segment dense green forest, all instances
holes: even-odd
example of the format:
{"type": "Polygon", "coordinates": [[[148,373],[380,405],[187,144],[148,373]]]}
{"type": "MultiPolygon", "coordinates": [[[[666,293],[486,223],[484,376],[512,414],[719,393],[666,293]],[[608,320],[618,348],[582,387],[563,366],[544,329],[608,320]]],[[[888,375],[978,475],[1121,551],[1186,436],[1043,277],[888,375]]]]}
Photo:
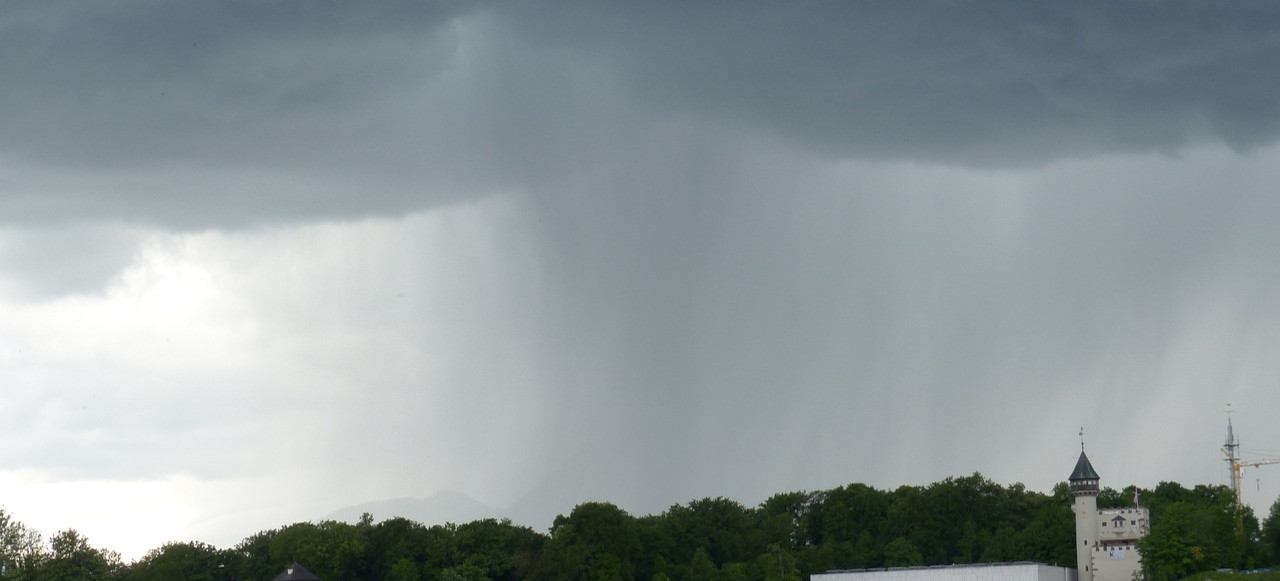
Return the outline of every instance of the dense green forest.
{"type": "MultiPolygon", "coordinates": [[[[606,581],[800,581],[814,572],[836,569],[987,562],[1036,561],[1074,568],[1074,526],[1070,493],[1065,482],[1048,494],[1026,490],[1020,483],[1005,487],[976,474],[887,491],[856,483],[825,491],[778,493],[754,508],[723,498],[708,498],[673,506],[659,515],[634,516],[609,503],[585,503],[556,518],[547,534],[497,519],[430,526],[396,517],[376,523],[370,514],[356,524],[336,522],[298,523],[254,534],[230,549],[194,542],[174,542],[155,549],[134,563],[123,563],[115,554],[94,547],[76,531],[62,531],[46,540],[0,509],[0,579],[40,581],[268,581],[293,562],[301,563],[326,581],[606,581]]],[[[1280,562],[1280,501],[1261,525],[1249,510],[1236,515],[1230,490],[1221,486],[1186,487],[1167,482],[1139,491],[1142,504],[1152,510],[1152,531],[1139,545],[1151,581],[1170,581],[1217,568],[1252,569],[1280,562]]],[[[1104,489],[1097,500],[1100,508],[1131,506],[1135,489],[1104,489]]]]}

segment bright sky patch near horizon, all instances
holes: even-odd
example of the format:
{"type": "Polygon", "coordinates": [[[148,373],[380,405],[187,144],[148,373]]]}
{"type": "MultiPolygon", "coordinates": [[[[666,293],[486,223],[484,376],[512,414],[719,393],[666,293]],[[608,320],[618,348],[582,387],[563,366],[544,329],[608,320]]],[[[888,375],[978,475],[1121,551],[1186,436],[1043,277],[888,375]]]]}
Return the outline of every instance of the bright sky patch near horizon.
{"type": "MultiPolygon", "coordinates": [[[[227,547],[252,534],[369,501],[458,491],[540,530],[581,501],[609,500],[639,515],[710,495],[756,504],[773,493],[863,483],[889,488],[973,473],[1047,492],[1071,472],[1081,425],[1104,486],[1227,483],[1221,451],[1228,402],[1248,457],[1280,449],[1280,426],[1268,420],[1280,401],[1280,196],[1277,5],[1123,2],[1047,6],[994,3],[469,3],[79,4],[19,1],[0,8],[0,326],[0,502],[16,518],[49,534],[70,527],[131,560],[168,541],[200,540],[227,547]]],[[[1280,491],[1280,467],[1247,472],[1245,497],[1263,517],[1280,491]]]]}

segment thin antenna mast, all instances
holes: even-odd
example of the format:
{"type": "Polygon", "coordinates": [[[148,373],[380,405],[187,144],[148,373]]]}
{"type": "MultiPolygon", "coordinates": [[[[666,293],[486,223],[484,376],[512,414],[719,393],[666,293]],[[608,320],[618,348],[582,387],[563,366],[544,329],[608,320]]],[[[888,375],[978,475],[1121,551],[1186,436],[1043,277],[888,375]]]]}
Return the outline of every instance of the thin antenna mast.
{"type": "Polygon", "coordinates": [[[1225,460],[1230,468],[1231,486],[1235,499],[1237,510],[1242,506],[1241,490],[1242,466],[1239,455],[1239,440],[1234,434],[1231,418],[1233,411],[1229,402],[1226,411],[1228,418],[1228,427],[1226,441],[1222,449],[1226,456],[1225,460]]]}
{"type": "Polygon", "coordinates": [[[1258,459],[1244,460],[1240,457],[1240,445],[1238,439],[1235,435],[1230,415],[1233,411],[1228,403],[1227,411],[1228,417],[1228,425],[1227,438],[1222,449],[1230,470],[1232,490],[1235,498],[1235,505],[1238,531],[1242,536],[1244,532],[1243,519],[1244,508],[1242,498],[1242,481],[1243,469],[1246,465],[1255,468],[1266,465],[1280,464],[1280,458],[1275,457],[1258,459]]]}

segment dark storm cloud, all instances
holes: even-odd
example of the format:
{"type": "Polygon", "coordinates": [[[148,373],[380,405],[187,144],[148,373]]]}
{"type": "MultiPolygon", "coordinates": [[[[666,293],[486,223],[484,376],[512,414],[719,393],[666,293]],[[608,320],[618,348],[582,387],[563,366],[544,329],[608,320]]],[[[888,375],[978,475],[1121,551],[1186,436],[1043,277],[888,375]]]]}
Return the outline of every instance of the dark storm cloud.
{"type": "MultiPolygon", "coordinates": [[[[4,220],[120,217],[125,220],[184,227],[235,224],[344,213],[394,212],[403,210],[396,178],[371,187],[370,177],[391,172],[412,179],[414,171],[394,153],[421,123],[401,132],[394,117],[412,113],[395,108],[394,101],[439,74],[452,55],[448,26],[465,11],[453,3],[391,3],[365,7],[328,3],[199,3],[186,5],[134,2],[92,7],[42,4],[5,7],[0,71],[9,87],[0,98],[1,155],[9,168],[4,220]],[[315,187],[347,174],[351,180],[336,187],[315,187]]],[[[483,6],[468,2],[466,11],[483,6]]]]}
{"type": "Polygon", "coordinates": [[[451,3],[390,3],[361,7],[330,3],[196,3],[179,5],[142,1],[91,7],[37,3],[26,7],[5,6],[2,72],[10,82],[3,100],[7,152],[37,161],[95,166],[163,165],[168,160],[230,159],[240,163],[283,161],[290,156],[279,147],[302,151],[313,145],[305,141],[345,122],[329,115],[351,114],[436,73],[448,52],[424,50],[461,11],[451,3]],[[262,157],[273,150],[282,155],[262,157]]]}
{"type": "Polygon", "coordinates": [[[552,183],[590,169],[601,160],[630,158],[633,132],[650,125],[689,128],[712,146],[742,139],[774,141],[831,158],[870,158],[1006,166],[1117,151],[1175,151],[1189,144],[1219,141],[1241,150],[1275,141],[1280,122],[1272,75],[1280,52],[1274,31],[1280,12],[1274,5],[1125,2],[1034,5],[1011,3],[870,3],[758,4],[527,3],[496,4],[180,4],[118,3],[90,8],[40,4],[6,8],[0,71],[9,87],[0,98],[0,154],[11,164],[33,164],[9,179],[6,219],[109,215],[189,227],[339,215],[396,214],[486,192],[552,183]],[[77,172],[86,179],[66,184],[32,168],[55,174],[77,172]]]}
{"type": "Polygon", "coordinates": [[[909,4],[832,2],[805,5],[769,3],[723,5],[688,3],[654,9],[651,4],[597,3],[530,5],[511,11],[511,28],[538,43],[605,54],[618,66],[628,89],[638,96],[634,104],[652,110],[712,117],[781,135],[804,147],[834,155],[921,159],[1001,165],[1099,151],[1173,149],[1192,141],[1217,138],[1240,148],[1274,140],[1278,122],[1272,77],[1280,44],[1273,34],[1280,11],[1266,3],[1215,5],[1187,2],[1117,2],[1026,4],[998,2],[909,4]]]}

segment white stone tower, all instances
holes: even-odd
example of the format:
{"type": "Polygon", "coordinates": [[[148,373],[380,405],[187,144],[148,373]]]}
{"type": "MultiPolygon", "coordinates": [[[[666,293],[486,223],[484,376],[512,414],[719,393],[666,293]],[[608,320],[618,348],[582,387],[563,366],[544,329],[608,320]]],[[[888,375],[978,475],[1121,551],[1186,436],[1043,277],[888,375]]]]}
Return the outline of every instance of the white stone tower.
{"type": "Polygon", "coordinates": [[[1149,511],[1138,505],[1139,497],[1135,490],[1133,507],[1099,509],[1097,501],[1100,479],[1084,452],[1082,443],[1082,450],[1076,465],[1069,479],[1073,500],[1076,528],[1077,581],[1131,581],[1141,575],[1142,569],[1140,554],[1137,549],[1139,542],[1149,531],[1149,511]]]}
{"type": "Polygon", "coordinates": [[[1084,452],[1082,443],[1082,450],[1076,465],[1068,480],[1073,498],[1073,510],[1075,514],[1077,565],[1078,581],[1094,581],[1094,574],[1092,569],[1093,553],[1097,548],[1099,530],[1097,500],[1100,479],[1084,452]]]}

